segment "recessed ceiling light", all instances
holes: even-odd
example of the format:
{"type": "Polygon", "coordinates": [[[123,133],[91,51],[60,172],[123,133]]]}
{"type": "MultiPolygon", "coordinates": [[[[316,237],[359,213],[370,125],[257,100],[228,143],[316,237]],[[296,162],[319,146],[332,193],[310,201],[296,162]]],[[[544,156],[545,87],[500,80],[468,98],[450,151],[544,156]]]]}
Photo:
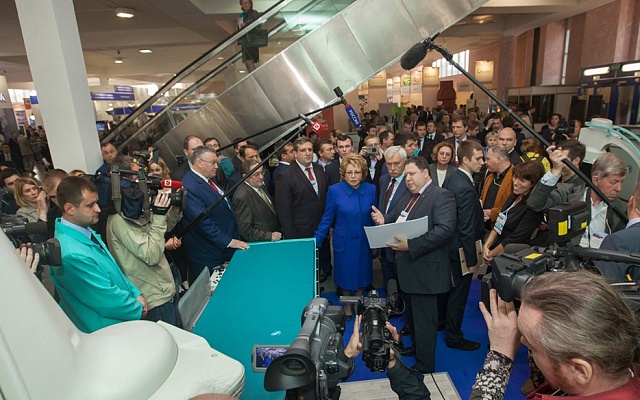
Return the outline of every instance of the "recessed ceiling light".
{"type": "Polygon", "coordinates": [[[239,73],[244,73],[247,71],[243,70],[239,70],[239,73]]]}
{"type": "Polygon", "coordinates": [[[121,18],[133,18],[135,14],[133,9],[121,7],[117,7],[115,11],[116,11],[116,16],[120,17],[121,18]]]}
{"type": "Polygon", "coordinates": [[[123,59],[121,58],[115,58],[114,62],[117,64],[119,64],[123,63],[123,59]]]}
{"type": "Polygon", "coordinates": [[[150,49],[139,49],[139,52],[145,54],[153,53],[152,52],[152,50],[150,49]]]}
{"type": "Polygon", "coordinates": [[[610,72],[610,68],[611,67],[608,66],[604,67],[600,67],[588,69],[585,70],[583,74],[585,76],[589,76],[604,75],[609,73],[610,72]]]}
{"type": "Polygon", "coordinates": [[[217,59],[220,60],[224,60],[224,57],[220,56],[218,56],[217,59]]]}

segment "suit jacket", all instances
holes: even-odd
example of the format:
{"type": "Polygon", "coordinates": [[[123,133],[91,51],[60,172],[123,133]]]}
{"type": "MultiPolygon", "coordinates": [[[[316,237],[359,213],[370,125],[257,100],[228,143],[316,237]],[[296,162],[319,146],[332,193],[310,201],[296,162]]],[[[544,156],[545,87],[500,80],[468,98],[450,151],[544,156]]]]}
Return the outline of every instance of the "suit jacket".
{"type": "MultiPolygon", "coordinates": [[[[372,178],[370,173],[367,174],[367,178],[364,182],[370,183],[374,185],[376,190],[376,199],[380,191],[380,180],[382,173],[383,168],[385,164],[385,160],[383,156],[382,159],[377,162],[375,168],[375,174],[373,178],[372,178]]],[[[367,163],[367,167],[370,168],[371,164],[371,160],[370,157],[364,157],[367,163]]]]}
{"type": "MultiPolygon", "coordinates": [[[[454,146],[454,149],[456,149],[455,141],[456,141],[455,135],[444,140],[444,142],[446,142],[454,146]]],[[[480,143],[480,140],[474,137],[467,134],[467,140],[471,140],[480,143]]],[[[454,156],[455,158],[455,153],[454,156]]]]}
{"type": "Polygon", "coordinates": [[[56,222],[55,238],[59,240],[62,254],[62,265],[50,267],[51,278],[60,296],[60,306],[78,329],[86,333],[90,333],[107,326],[126,321],[140,319],[142,314],[142,304],[136,300],[141,293],[131,282],[120,269],[104,243],[96,233],[91,230],[99,243],[95,243],[82,233],[71,227],[62,224],[59,218],[56,222]]]}
{"type": "Polygon", "coordinates": [[[11,160],[7,160],[7,158],[4,153],[0,152],[0,163],[7,163],[4,165],[11,166],[12,166],[17,169],[22,170],[23,165],[22,164],[22,160],[21,155],[10,150],[10,154],[11,160]],[[12,165],[7,165],[7,164],[11,164],[12,165]]]}
{"type": "MultiPolygon", "coordinates": [[[[441,188],[444,182],[445,181],[441,182],[439,181],[437,173],[437,163],[433,163],[428,166],[431,179],[435,181],[433,182],[439,185],[441,188]]],[[[451,175],[457,171],[457,169],[452,165],[448,165],[447,168],[445,175],[445,180],[451,175]]]]}
{"type": "Polygon", "coordinates": [[[340,161],[338,157],[337,159],[327,166],[325,170],[328,186],[341,182],[340,169],[340,161]]]}
{"type": "MultiPolygon", "coordinates": [[[[223,200],[216,205],[196,226],[184,235],[184,246],[189,260],[200,265],[217,266],[231,259],[234,250],[227,247],[233,239],[240,239],[236,226],[234,210],[223,200]]],[[[182,180],[183,186],[187,192],[187,200],[182,219],[183,226],[187,225],[199,215],[202,211],[221,197],[210,185],[190,169],[182,180]]]]}
{"type": "MultiPolygon", "coordinates": [[[[627,228],[613,233],[605,237],[599,249],[617,251],[628,254],[631,253],[640,253],[640,226],[640,222],[637,222],[627,228]]],[[[622,263],[596,261],[596,266],[605,277],[615,282],[621,282],[626,281],[626,271],[630,264],[622,263]]],[[[640,279],[640,269],[635,268],[630,270],[630,274],[634,280],[640,279]]]]}
{"type": "MultiPolygon", "coordinates": [[[[392,211],[400,200],[408,193],[410,193],[408,189],[403,175],[398,187],[389,200],[389,204],[388,211],[392,211]]],[[[391,178],[389,174],[381,175],[380,182],[380,192],[378,198],[378,208],[384,215],[386,212],[384,202],[386,192],[391,181],[391,178]]],[[[394,252],[389,248],[384,248],[384,253],[390,263],[393,263],[395,256],[394,252]]]]}
{"type": "MultiPolygon", "coordinates": [[[[170,173],[171,178],[172,180],[181,181],[190,169],[189,163],[186,159],[178,168],[170,173]]],[[[216,173],[216,175],[213,179],[217,185],[225,190],[228,188],[228,184],[226,176],[223,169],[219,167],[216,173]]]]}
{"type": "MultiPolygon", "coordinates": [[[[454,197],[450,192],[437,186],[432,181],[417,200],[408,215],[407,220],[418,219],[428,215],[428,232],[416,238],[408,240],[409,251],[396,252],[396,262],[399,284],[403,291],[412,294],[436,294],[448,292],[451,287],[451,276],[449,254],[449,243],[454,234],[456,225],[456,206],[454,197]]],[[[393,223],[408,204],[413,195],[409,191],[390,213],[385,215],[385,223],[393,223]]]]}
{"type": "Polygon", "coordinates": [[[320,222],[324,211],[328,186],[323,168],[316,164],[311,164],[318,184],[318,195],[309,180],[296,161],[285,168],[278,174],[276,182],[276,210],[285,239],[304,238],[312,238],[320,222]]]}
{"type": "MultiPolygon", "coordinates": [[[[423,143],[422,148],[419,148],[419,152],[418,155],[426,159],[429,164],[435,163],[434,162],[431,156],[436,143],[435,141],[425,137],[423,141],[423,143]]],[[[418,144],[420,143],[419,141],[418,144]]]]}
{"type": "MultiPolygon", "coordinates": [[[[275,213],[256,191],[247,184],[243,183],[237,188],[233,197],[233,204],[235,212],[237,225],[241,239],[248,242],[267,241],[271,241],[271,233],[280,231],[280,226],[275,213]]],[[[275,208],[275,205],[273,201],[265,189],[265,192],[270,199],[275,208]]]]}
{"type": "Polygon", "coordinates": [[[474,184],[464,172],[458,169],[451,175],[447,177],[442,187],[448,190],[454,195],[457,207],[457,222],[456,233],[450,243],[450,253],[453,282],[457,283],[462,277],[460,266],[459,248],[463,249],[467,264],[469,268],[477,265],[478,261],[475,244],[477,240],[482,240],[484,235],[484,216],[474,184]]]}
{"type": "MultiPolygon", "coordinates": [[[[493,207],[491,209],[491,225],[493,226],[502,208],[502,207],[510,196],[513,190],[513,166],[510,166],[502,181],[502,182],[498,191],[496,197],[493,207]]],[[[480,198],[484,204],[489,187],[493,184],[494,177],[494,173],[488,173],[485,178],[480,198]]]]}

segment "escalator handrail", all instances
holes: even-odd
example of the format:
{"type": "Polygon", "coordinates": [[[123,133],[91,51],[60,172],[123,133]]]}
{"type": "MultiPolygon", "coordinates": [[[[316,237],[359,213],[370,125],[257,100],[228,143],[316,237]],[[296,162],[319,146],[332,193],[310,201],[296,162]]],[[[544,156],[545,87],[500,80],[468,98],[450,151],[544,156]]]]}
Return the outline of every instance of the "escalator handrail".
{"type": "Polygon", "coordinates": [[[290,4],[294,0],[282,0],[260,15],[261,16],[250,24],[232,34],[186,66],[171,79],[167,82],[153,95],[146,100],[114,128],[110,132],[106,137],[102,139],[101,143],[104,144],[110,141],[115,137],[136,118],[139,116],[150,106],[177,83],[206,63],[212,58],[224,50],[230,45],[236,42],[247,33],[251,30],[261,25],[267,20],[278,13],[285,7],[290,4]]]}

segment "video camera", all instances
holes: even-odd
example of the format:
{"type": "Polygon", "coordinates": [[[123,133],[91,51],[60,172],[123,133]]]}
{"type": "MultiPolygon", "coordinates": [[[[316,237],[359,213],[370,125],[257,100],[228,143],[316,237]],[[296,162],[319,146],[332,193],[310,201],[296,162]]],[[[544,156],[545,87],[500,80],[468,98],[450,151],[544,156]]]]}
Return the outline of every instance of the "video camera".
{"type": "Polygon", "coordinates": [[[305,400],[339,399],[340,394],[339,382],[348,378],[353,371],[353,360],[348,360],[344,354],[343,334],[345,329],[345,317],[343,309],[338,306],[330,306],[328,300],[323,298],[314,298],[303,311],[302,320],[302,327],[295,340],[283,355],[273,360],[268,366],[265,374],[264,383],[265,390],[272,392],[286,390],[286,399],[305,400]]]}
{"type": "MultiPolygon", "coordinates": [[[[544,273],[564,270],[587,269],[599,273],[593,261],[609,261],[640,265],[640,255],[631,255],[612,251],[579,247],[571,244],[571,240],[582,236],[590,220],[589,208],[585,202],[573,202],[549,208],[549,230],[550,240],[553,244],[547,248],[530,247],[525,245],[515,245],[515,251],[506,252],[494,258],[492,265],[492,273],[482,278],[482,300],[489,310],[489,289],[495,288],[500,298],[506,302],[517,301],[521,299],[522,291],[528,281],[535,277],[544,273]]],[[[640,312],[640,282],[626,282],[622,284],[613,284],[623,291],[623,296],[629,300],[633,309],[640,312]]]]}
{"type": "MultiPolygon", "coordinates": [[[[46,222],[41,222],[29,223],[26,218],[17,216],[11,216],[2,214],[0,217],[0,223],[3,231],[11,241],[15,248],[19,248],[22,243],[28,235],[47,234],[47,226],[46,222]]],[[[31,245],[34,255],[39,253],[40,261],[40,265],[45,265],[58,266],[62,265],[62,261],[60,244],[57,239],[53,238],[41,243],[35,243],[31,245]]]]}

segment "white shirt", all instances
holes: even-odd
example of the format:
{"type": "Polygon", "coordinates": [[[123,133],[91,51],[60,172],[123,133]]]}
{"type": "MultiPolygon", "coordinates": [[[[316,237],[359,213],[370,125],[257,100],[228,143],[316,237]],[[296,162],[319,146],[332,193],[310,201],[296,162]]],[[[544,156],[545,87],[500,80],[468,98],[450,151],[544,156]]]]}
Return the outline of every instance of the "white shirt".
{"type": "Polygon", "coordinates": [[[306,169],[309,168],[313,177],[313,179],[311,182],[317,195],[319,194],[319,190],[317,180],[317,178],[314,171],[313,164],[312,164],[307,167],[303,166],[301,163],[296,160],[297,165],[301,168],[306,178],[307,177],[308,179],[308,174],[306,169]]]}
{"type": "MultiPolygon", "coordinates": [[[[396,192],[404,178],[404,173],[399,176],[400,177],[395,178],[391,178],[396,180],[395,184],[392,191],[391,195],[389,199],[391,200],[395,195],[396,192]]],[[[389,184],[386,189],[385,194],[387,189],[392,185],[392,181],[390,180],[389,184]]],[[[388,212],[388,208],[391,201],[388,202],[390,203],[386,205],[387,209],[383,211],[388,212]]]]}

